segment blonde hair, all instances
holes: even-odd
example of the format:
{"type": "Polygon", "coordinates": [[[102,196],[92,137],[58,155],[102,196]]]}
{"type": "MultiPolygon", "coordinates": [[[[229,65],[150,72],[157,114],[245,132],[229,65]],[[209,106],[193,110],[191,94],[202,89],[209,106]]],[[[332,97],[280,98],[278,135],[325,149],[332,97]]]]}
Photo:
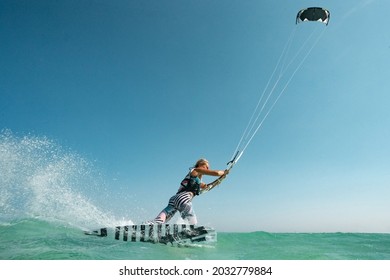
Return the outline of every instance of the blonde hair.
{"type": "Polygon", "coordinates": [[[194,167],[196,168],[204,164],[210,165],[209,164],[208,160],[207,160],[203,158],[199,159],[195,164],[194,167]]]}

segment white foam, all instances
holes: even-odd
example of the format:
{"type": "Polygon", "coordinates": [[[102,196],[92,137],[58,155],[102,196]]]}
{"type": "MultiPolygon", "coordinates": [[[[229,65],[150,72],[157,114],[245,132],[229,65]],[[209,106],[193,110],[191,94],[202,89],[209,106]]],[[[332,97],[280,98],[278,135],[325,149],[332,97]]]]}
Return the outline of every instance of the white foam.
{"type": "MultiPolygon", "coordinates": [[[[24,136],[19,138],[9,131],[3,131],[0,135],[0,212],[11,216],[22,217],[38,217],[45,220],[54,220],[80,227],[87,228],[95,226],[117,224],[115,218],[98,207],[89,197],[87,193],[92,189],[97,191],[104,186],[94,170],[93,165],[74,152],[65,151],[62,147],[46,137],[24,136]]],[[[127,220],[128,225],[132,221],[127,220]]]]}

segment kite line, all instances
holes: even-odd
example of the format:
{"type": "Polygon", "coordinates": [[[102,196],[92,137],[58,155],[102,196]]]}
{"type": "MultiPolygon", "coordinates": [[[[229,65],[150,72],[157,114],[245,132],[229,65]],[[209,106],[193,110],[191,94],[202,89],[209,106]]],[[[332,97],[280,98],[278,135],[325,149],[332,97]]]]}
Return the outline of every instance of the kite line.
{"type": "MultiPolygon", "coordinates": [[[[325,28],[319,34],[316,27],[309,36],[305,40],[292,58],[289,58],[292,46],[298,26],[296,25],[290,35],[278,59],[275,67],[264,89],[261,94],[259,99],[235,149],[233,153],[232,158],[227,164],[227,170],[229,170],[236,164],[252,141],[275,106],[290,84],[296,74],[305,62],[324,34],[325,28]],[[284,83],[282,82],[282,78],[285,78],[284,83]]],[[[296,17],[296,24],[308,21],[317,21],[328,25],[330,16],[330,12],[322,8],[313,7],[300,10],[296,17]]],[[[225,179],[226,175],[220,177],[208,185],[201,193],[206,193],[221,183],[225,179]]]]}

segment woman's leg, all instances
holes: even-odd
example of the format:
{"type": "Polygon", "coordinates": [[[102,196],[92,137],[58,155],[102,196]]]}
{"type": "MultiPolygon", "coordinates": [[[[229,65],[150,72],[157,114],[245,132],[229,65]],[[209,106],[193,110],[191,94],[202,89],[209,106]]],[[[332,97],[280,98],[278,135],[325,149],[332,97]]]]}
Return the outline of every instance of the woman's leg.
{"type": "Polygon", "coordinates": [[[172,205],[167,205],[169,206],[165,207],[153,221],[155,223],[160,224],[167,223],[174,215],[177,211],[172,205]]]}
{"type": "Polygon", "coordinates": [[[188,202],[182,204],[179,210],[181,214],[182,219],[187,220],[190,225],[193,225],[197,224],[197,218],[192,206],[192,202],[188,202]]]}

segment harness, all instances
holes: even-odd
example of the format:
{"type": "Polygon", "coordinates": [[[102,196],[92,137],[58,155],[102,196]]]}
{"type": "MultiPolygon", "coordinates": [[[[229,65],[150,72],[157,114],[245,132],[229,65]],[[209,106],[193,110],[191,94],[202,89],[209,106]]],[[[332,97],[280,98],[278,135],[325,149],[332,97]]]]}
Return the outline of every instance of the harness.
{"type": "Polygon", "coordinates": [[[195,195],[199,195],[200,193],[201,185],[201,181],[198,177],[194,176],[191,176],[191,170],[183,180],[182,179],[181,186],[177,193],[186,192],[191,192],[195,195]]]}

